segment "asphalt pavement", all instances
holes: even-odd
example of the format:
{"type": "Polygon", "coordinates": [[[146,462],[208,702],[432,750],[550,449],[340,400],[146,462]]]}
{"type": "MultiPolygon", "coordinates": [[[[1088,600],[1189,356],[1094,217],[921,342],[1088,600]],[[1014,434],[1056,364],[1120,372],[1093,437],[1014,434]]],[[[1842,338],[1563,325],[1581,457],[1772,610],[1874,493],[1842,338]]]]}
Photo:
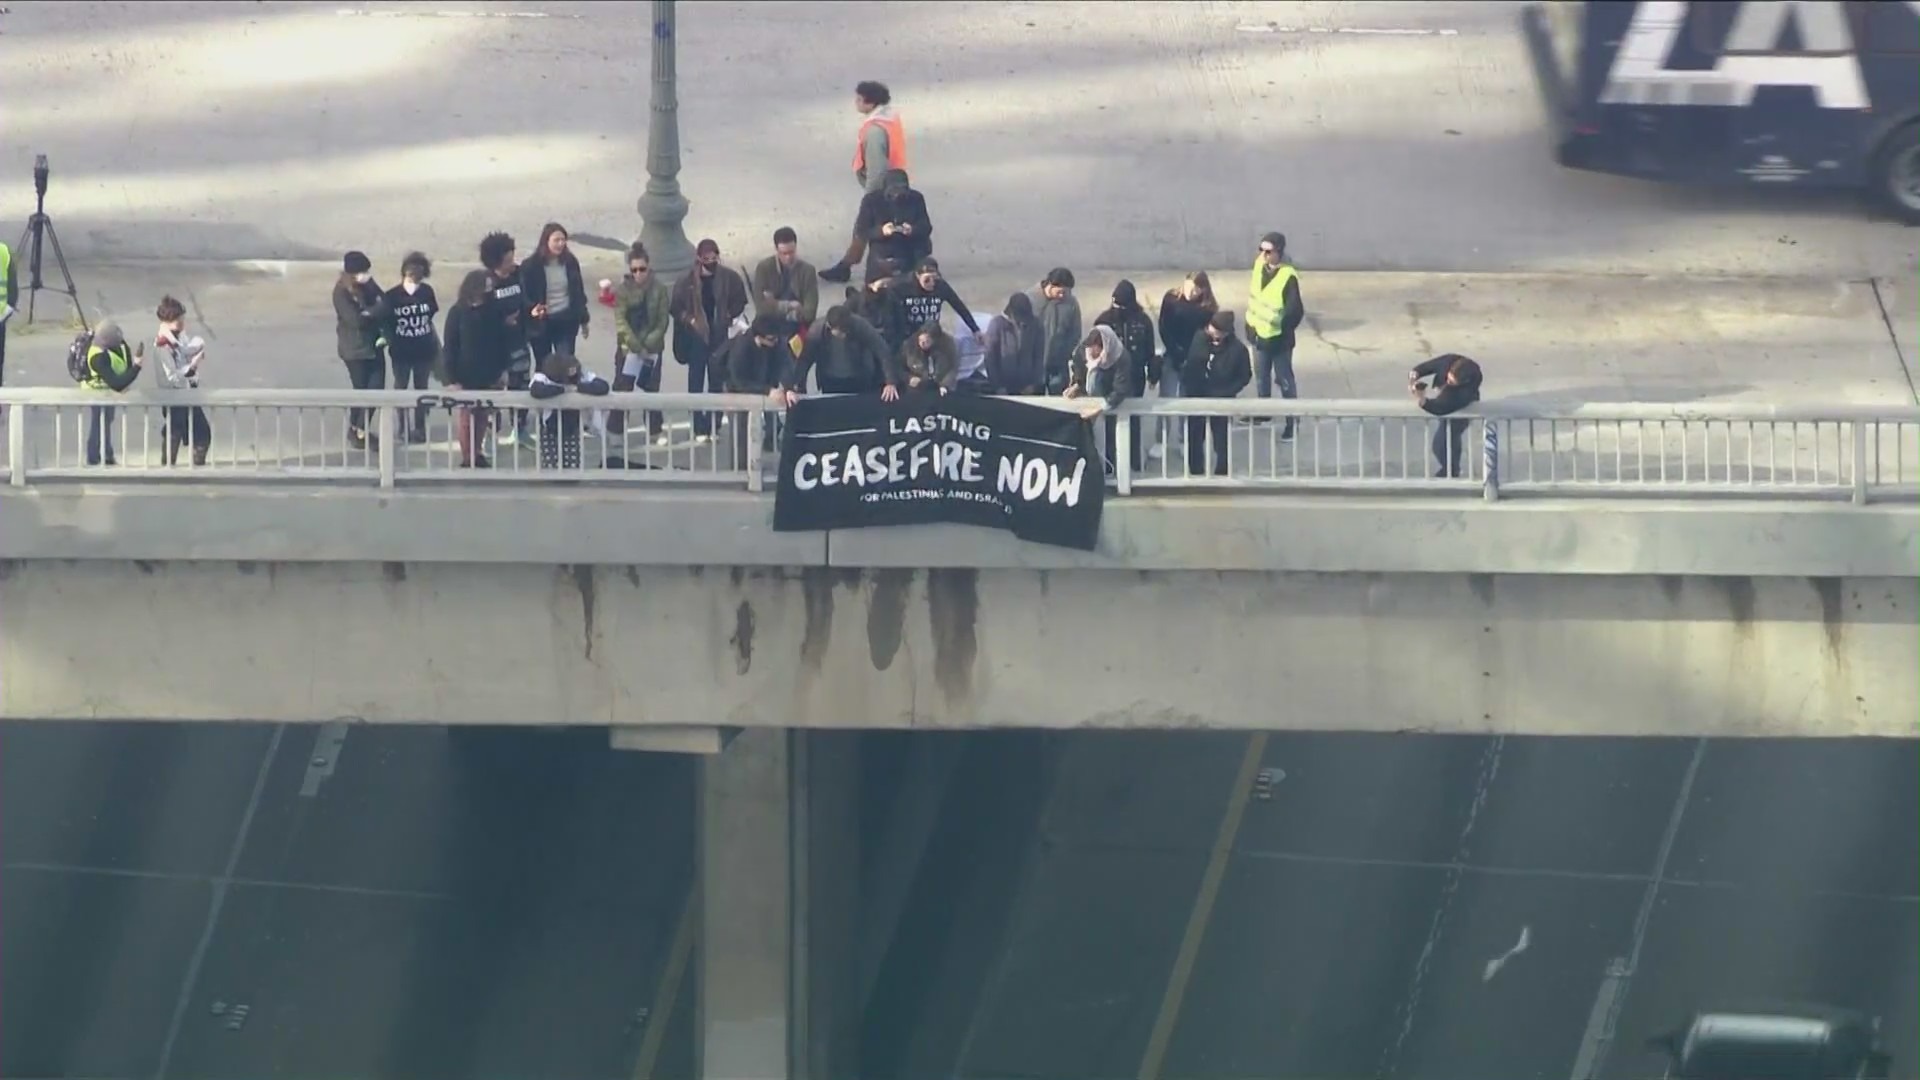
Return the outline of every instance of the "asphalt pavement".
{"type": "MultiPolygon", "coordinates": [[[[0,726],[0,1020],[0,1073],[7,1077],[331,1078],[631,1078],[691,872],[692,758],[609,752],[604,733],[485,733],[478,743],[452,743],[443,728],[356,729],[335,754],[315,727],[24,724],[0,726]]],[[[666,1018],[653,1076],[690,1075],[692,1016],[679,1009],[666,1018]]]]}
{"type": "MultiPolygon", "coordinates": [[[[1705,1005],[1809,1000],[1856,1007],[1883,1016],[1897,1076],[1916,1076],[1916,881],[1920,879],[1919,795],[1913,742],[1727,742],[1278,734],[1265,738],[1250,762],[1246,736],[1142,733],[1068,736],[1056,741],[1038,832],[1010,830],[973,843],[1020,867],[1001,915],[967,926],[948,954],[991,958],[932,971],[933,995],[974,1004],[930,1019],[913,1034],[916,1051],[888,1053],[889,1076],[1281,1078],[1636,1078],[1658,1073],[1643,1041],[1705,1005]],[[1249,774],[1257,792],[1222,839],[1229,794],[1249,774]],[[1602,994],[1616,962],[1628,971],[1602,994]]],[[[992,797],[1011,804],[1031,795],[1001,787],[992,797]]],[[[1009,741],[1008,764],[1034,752],[1009,741]]]]}

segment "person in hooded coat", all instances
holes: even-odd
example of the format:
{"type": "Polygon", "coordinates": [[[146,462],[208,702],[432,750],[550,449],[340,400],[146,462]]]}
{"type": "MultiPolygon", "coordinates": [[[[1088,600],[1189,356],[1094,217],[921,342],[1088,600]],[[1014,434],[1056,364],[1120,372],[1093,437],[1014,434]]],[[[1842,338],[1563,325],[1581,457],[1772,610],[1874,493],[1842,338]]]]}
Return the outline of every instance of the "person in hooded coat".
{"type": "Polygon", "coordinates": [[[1430,415],[1442,418],[1434,431],[1430,447],[1436,463],[1435,477],[1459,478],[1466,474],[1461,442],[1473,420],[1466,418],[1452,418],[1452,414],[1480,401],[1483,376],[1480,366],[1473,360],[1457,354],[1446,354],[1422,362],[1409,372],[1409,389],[1415,403],[1430,415]],[[1427,380],[1433,380],[1433,393],[1429,397],[1427,380]]]}
{"type": "Polygon", "coordinates": [[[1008,300],[1001,318],[993,321],[986,330],[984,367],[989,383],[989,393],[1013,396],[1041,396],[1045,394],[1046,375],[1043,352],[1045,333],[1035,313],[1030,297],[1024,293],[1013,293],[1008,300]]]}
{"type": "MultiPolygon", "coordinates": [[[[1154,320],[1138,301],[1136,289],[1131,281],[1122,279],[1115,287],[1110,306],[1095,318],[1094,325],[1111,328],[1125,347],[1131,367],[1131,397],[1144,397],[1148,386],[1159,384],[1163,368],[1156,354],[1154,320]]],[[[1135,467],[1139,468],[1145,448],[1142,439],[1144,425],[1141,417],[1135,416],[1129,420],[1135,467]]]]}
{"type": "MultiPolygon", "coordinates": [[[[933,229],[923,194],[911,188],[908,174],[903,170],[895,169],[888,172],[882,188],[863,195],[854,229],[868,240],[866,281],[897,274],[932,255],[931,236],[933,229]]],[[[846,279],[829,277],[829,281],[846,279]]]]}
{"type": "Polygon", "coordinates": [[[945,394],[953,390],[957,383],[959,366],[957,345],[939,323],[927,323],[907,340],[898,353],[882,395],[884,400],[892,401],[907,393],[934,393],[945,394]]]}
{"type": "MultiPolygon", "coordinates": [[[[1187,349],[1181,377],[1183,398],[1231,399],[1237,397],[1252,379],[1252,367],[1248,349],[1235,334],[1236,320],[1232,310],[1220,310],[1215,312],[1187,349]]],[[[1226,476],[1229,470],[1228,437],[1229,425],[1226,415],[1189,417],[1186,438],[1189,476],[1205,475],[1207,442],[1211,439],[1213,475],[1226,476]]]]}
{"type": "MultiPolygon", "coordinates": [[[[1139,396],[1133,380],[1136,366],[1125,345],[1111,326],[1096,325],[1077,351],[1073,360],[1069,384],[1062,395],[1068,398],[1095,397],[1102,399],[1107,410],[1117,409],[1130,397],[1139,396]]],[[[1105,436],[1104,447],[1107,473],[1115,470],[1118,418],[1110,413],[1104,419],[1105,436]]],[[[1139,470],[1142,466],[1143,447],[1140,441],[1140,427],[1137,416],[1130,426],[1131,447],[1129,457],[1132,469],[1139,470]]]]}

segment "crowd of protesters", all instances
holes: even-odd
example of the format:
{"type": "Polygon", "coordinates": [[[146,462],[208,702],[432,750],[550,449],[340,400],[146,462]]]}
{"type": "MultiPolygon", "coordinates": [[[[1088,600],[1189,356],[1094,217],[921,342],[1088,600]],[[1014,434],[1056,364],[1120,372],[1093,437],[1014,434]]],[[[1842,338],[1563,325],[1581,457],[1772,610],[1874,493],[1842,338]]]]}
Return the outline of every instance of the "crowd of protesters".
{"type": "MultiPolygon", "coordinates": [[[[1161,397],[1230,399],[1253,385],[1259,397],[1296,398],[1295,334],[1306,315],[1298,275],[1279,231],[1261,236],[1251,270],[1245,319],[1220,306],[1206,272],[1194,272],[1149,310],[1132,281],[1118,281],[1105,308],[1085,323],[1072,269],[1057,266],[982,321],[941,272],[926,198],[910,183],[905,128],[884,85],[863,81],[854,92],[859,124],[852,170],[862,192],[846,254],[822,270],[801,258],[795,229],[777,228],[770,252],[746,276],[723,264],[718,242],[701,239],[692,268],[670,285],[658,279],[645,246],[629,248],[621,281],[602,282],[597,300],[611,308],[611,380],[592,371],[579,359],[591,336],[594,301],[565,227],[548,222],[525,260],[512,236],[492,232],[478,243],[479,266],[465,275],[444,311],[430,282],[431,262],[417,251],[401,259],[398,284],[383,290],[365,253],[347,252],[333,292],[338,352],[353,388],[409,388],[425,391],[430,376],[455,389],[528,391],[538,400],[571,392],[622,396],[606,410],[456,408],[452,429],[463,464],[488,466],[487,446],[538,445],[543,467],[577,467],[584,425],[612,435],[639,424],[646,442],[667,443],[664,418],[627,395],[660,392],[667,353],[684,369],[687,392],[766,395],[792,404],[808,393],[877,394],[884,399],[955,393],[1057,397],[1085,401],[1090,413],[1107,411],[1156,389],[1161,397]],[[823,312],[822,282],[845,288],[823,312]],[[949,309],[961,329],[958,337],[945,328],[949,309]]],[[[1481,372],[1472,360],[1450,354],[1423,363],[1410,374],[1410,390],[1423,410],[1444,417],[1478,401],[1481,372]]],[[[195,386],[205,343],[181,337],[183,310],[170,298],[159,306],[157,342],[170,386],[195,386]]],[[[83,383],[123,391],[140,371],[140,356],[120,354],[125,337],[109,322],[89,343],[83,383]]],[[[1183,440],[1188,472],[1226,474],[1229,419],[1214,415],[1187,419],[1183,440]]],[[[194,462],[204,462],[212,431],[202,410],[167,411],[168,463],[190,443],[194,462]]],[[[1441,422],[1432,443],[1439,475],[1459,476],[1465,419],[1441,422]]],[[[1172,440],[1149,439],[1137,415],[1129,420],[1132,468],[1164,456],[1172,440]]],[[[429,405],[400,418],[397,436],[414,445],[428,440],[429,405]]],[[[356,408],[347,417],[351,446],[373,446],[370,409],[356,408]]],[[[89,444],[89,460],[112,461],[110,416],[89,444]]],[[[703,444],[715,435],[715,414],[695,412],[691,437],[703,444]]],[[[1104,416],[1104,446],[1114,452],[1118,417],[1104,416]]],[[[736,423],[733,444],[742,453],[753,434],[736,423]]],[[[1277,438],[1291,441],[1296,420],[1285,417],[1277,438]]],[[[772,417],[758,437],[772,445],[772,417]]]]}

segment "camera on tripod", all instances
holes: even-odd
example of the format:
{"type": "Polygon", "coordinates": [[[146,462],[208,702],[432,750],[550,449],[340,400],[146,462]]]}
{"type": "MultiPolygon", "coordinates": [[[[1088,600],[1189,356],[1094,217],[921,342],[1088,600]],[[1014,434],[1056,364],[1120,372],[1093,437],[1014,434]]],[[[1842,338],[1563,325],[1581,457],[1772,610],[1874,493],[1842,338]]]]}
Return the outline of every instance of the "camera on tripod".
{"type": "Polygon", "coordinates": [[[44,210],[50,177],[50,164],[46,154],[35,154],[33,172],[36,207],[23,232],[18,247],[24,255],[28,273],[27,292],[27,324],[34,322],[37,293],[43,290],[62,292],[71,299],[83,328],[90,329],[88,320],[51,219],[44,210]],[[58,289],[46,285],[42,277],[43,254],[50,247],[65,287],[58,289]]]}

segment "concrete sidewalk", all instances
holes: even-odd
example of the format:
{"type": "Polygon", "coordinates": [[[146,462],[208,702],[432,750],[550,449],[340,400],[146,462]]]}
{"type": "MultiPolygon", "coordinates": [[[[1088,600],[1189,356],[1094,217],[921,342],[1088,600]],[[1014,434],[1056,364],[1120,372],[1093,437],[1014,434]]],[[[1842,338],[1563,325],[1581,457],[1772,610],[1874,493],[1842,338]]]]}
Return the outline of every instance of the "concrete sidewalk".
{"type": "MultiPolygon", "coordinates": [[[[1410,363],[1453,350],[1476,357],[1486,369],[1488,397],[1545,403],[1734,401],[1914,404],[1913,345],[1920,332],[1916,281],[1860,281],[1384,273],[1316,273],[1307,268],[1301,280],[1308,312],[1295,359],[1302,393],[1311,398],[1400,399],[1410,363]]],[[[90,317],[111,314],[136,338],[151,333],[153,305],[167,291],[188,304],[190,323],[209,340],[206,387],[346,387],[345,373],[335,355],[330,290],[337,271],[331,263],[78,265],[74,271],[90,317]]],[[[42,292],[37,325],[18,315],[8,334],[8,386],[65,385],[64,354],[73,326],[66,297],[42,292]]],[[[1108,304],[1113,283],[1128,277],[1152,306],[1175,279],[1167,274],[1076,268],[1086,323],[1108,304]]],[[[970,278],[956,266],[949,278],[980,318],[1003,307],[1008,294],[1038,281],[1000,277],[970,278]]],[[[595,305],[595,335],[582,345],[583,360],[605,371],[613,350],[609,310],[595,305]]],[[[1224,306],[1244,309],[1246,269],[1210,271],[1224,306]]],[[[620,262],[604,251],[582,252],[590,280],[616,275],[620,262]]],[[[432,280],[446,305],[467,265],[441,264],[432,280]]],[[[684,389],[682,368],[668,364],[666,390],[684,389]]],[[[378,281],[390,285],[392,259],[380,258],[378,281]]]]}
{"type": "MultiPolygon", "coordinates": [[[[1453,350],[1476,356],[1488,373],[1488,398],[1551,407],[1585,403],[1725,401],[1896,406],[1914,403],[1910,356],[1890,328],[1916,325],[1912,286],[1812,280],[1340,273],[1306,273],[1302,282],[1309,313],[1295,358],[1302,393],[1310,398],[1370,399],[1398,407],[1412,362],[1453,350]]],[[[157,296],[168,290],[188,304],[191,320],[210,342],[206,388],[345,388],[345,375],[334,353],[331,264],[102,265],[79,270],[90,313],[110,312],[132,335],[147,336],[157,296]]],[[[1511,480],[1578,475],[1590,481],[1840,485],[1848,481],[1835,430],[1688,427],[1583,424],[1513,430],[1505,452],[1511,480]]],[[[1423,482],[1429,473],[1426,424],[1411,415],[1404,421],[1319,420],[1305,424],[1295,444],[1280,442],[1278,426],[1232,429],[1230,476],[1284,481],[1370,478],[1423,482]]],[[[346,445],[344,410],[304,418],[295,441],[285,417],[215,410],[214,466],[291,470],[321,478],[329,468],[369,468],[373,458],[346,445]]],[[[64,351],[73,329],[66,297],[43,295],[42,322],[15,328],[9,346],[9,384],[65,386],[64,351]]],[[[648,448],[638,434],[617,453],[647,467],[710,472],[736,468],[731,439],[697,445],[685,412],[665,415],[670,445],[648,448]]],[[[84,461],[79,410],[55,420],[41,417],[30,436],[37,467],[76,468],[84,461]]],[[[123,466],[159,465],[159,413],[150,406],[122,411],[116,436],[123,466]]],[[[1152,303],[1174,282],[1166,276],[1097,270],[1080,273],[1083,315],[1088,326],[1124,276],[1152,303]]],[[[452,469],[456,459],[443,416],[432,421],[430,444],[411,448],[401,467],[409,471],[452,469]]],[[[955,285],[983,319],[1029,281],[955,278],[955,285]]],[[[1884,428],[1874,433],[1883,462],[1920,462],[1919,431],[1884,428]]],[[[605,374],[611,370],[610,310],[595,306],[601,332],[584,342],[582,358],[605,374]]],[[[1177,452],[1148,460],[1142,479],[1181,479],[1187,462],[1177,452]]],[[[1224,306],[1243,309],[1245,271],[1213,274],[1224,306]]],[[[498,469],[533,470],[535,454],[499,447],[494,462],[498,469]]],[[[1143,428],[1148,444],[1183,438],[1181,423],[1143,428]]],[[[618,264],[589,251],[587,270],[592,280],[618,272],[618,264]]],[[[684,368],[668,363],[664,390],[684,390],[684,368]]],[[[435,276],[447,294],[465,267],[449,266],[435,276]]],[[[1464,449],[1470,474],[1478,475],[1477,433],[1464,449]]],[[[1876,473],[1889,484],[1911,478],[1876,473]]]]}

